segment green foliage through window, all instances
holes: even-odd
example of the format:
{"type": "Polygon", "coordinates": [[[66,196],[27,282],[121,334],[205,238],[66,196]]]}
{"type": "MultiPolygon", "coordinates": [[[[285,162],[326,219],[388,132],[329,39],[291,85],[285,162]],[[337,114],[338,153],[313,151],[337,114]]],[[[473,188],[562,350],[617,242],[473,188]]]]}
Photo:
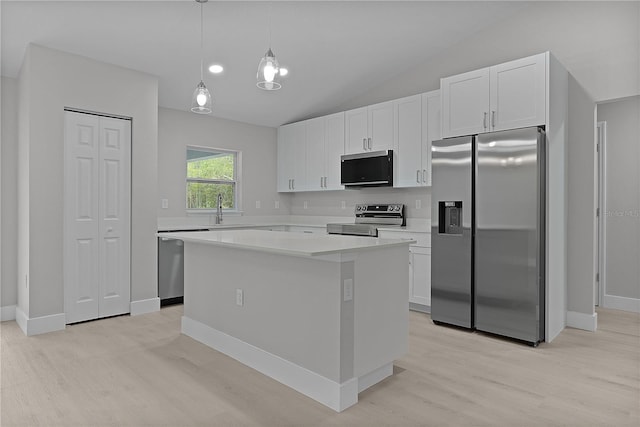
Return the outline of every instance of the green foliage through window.
{"type": "Polygon", "coordinates": [[[217,209],[217,195],[222,194],[222,205],[224,209],[236,209],[236,189],[237,153],[203,149],[187,148],[187,209],[217,209]]]}

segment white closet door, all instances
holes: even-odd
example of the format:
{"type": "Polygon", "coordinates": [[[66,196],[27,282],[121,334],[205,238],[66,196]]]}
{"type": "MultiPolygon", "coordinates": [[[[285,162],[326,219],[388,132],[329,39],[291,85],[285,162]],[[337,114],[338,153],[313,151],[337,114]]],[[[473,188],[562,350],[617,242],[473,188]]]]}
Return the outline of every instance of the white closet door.
{"type": "Polygon", "coordinates": [[[65,153],[64,228],[64,284],[66,322],[71,323],[129,312],[130,292],[130,121],[65,111],[65,153]]]}
{"type": "Polygon", "coordinates": [[[99,117],[75,113],[65,112],[65,152],[64,249],[65,311],[67,324],[98,317],[99,292],[97,285],[99,261],[99,215],[98,211],[99,201],[99,117]]]}
{"type": "Polygon", "coordinates": [[[100,217],[99,230],[100,242],[99,295],[99,317],[103,317],[126,313],[130,311],[130,168],[130,121],[103,117],[100,120],[100,198],[99,207],[100,217]]]}

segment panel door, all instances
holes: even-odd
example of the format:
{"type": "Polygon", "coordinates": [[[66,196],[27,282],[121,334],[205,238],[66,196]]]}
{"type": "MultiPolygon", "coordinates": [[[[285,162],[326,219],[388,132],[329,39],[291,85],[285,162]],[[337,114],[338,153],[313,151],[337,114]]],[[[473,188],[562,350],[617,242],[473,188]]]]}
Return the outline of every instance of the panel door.
{"type": "Polygon", "coordinates": [[[278,128],[277,147],[277,192],[292,192],[292,186],[294,159],[294,153],[290,138],[291,130],[290,124],[278,128]]]}
{"type": "Polygon", "coordinates": [[[320,117],[305,121],[306,133],[306,189],[310,191],[324,190],[325,164],[325,117],[320,117]]]}
{"type": "Polygon", "coordinates": [[[325,190],[334,190],[345,189],[340,185],[341,179],[341,157],[345,152],[345,113],[342,112],[326,116],[325,127],[325,190]]]}
{"type": "Polygon", "coordinates": [[[521,128],[533,126],[544,125],[546,121],[546,54],[540,54],[491,67],[490,78],[490,122],[491,130],[504,130],[521,128]]]}
{"type": "Polygon", "coordinates": [[[421,95],[416,95],[396,100],[395,104],[397,147],[396,163],[394,169],[395,174],[394,181],[394,187],[413,187],[422,186],[423,177],[422,170],[422,100],[421,95]]]}
{"type": "Polygon", "coordinates": [[[413,303],[429,306],[431,305],[431,248],[419,247],[414,247],[411,247],[411,276],[409,294],[409,301],[413,303]]]}
{"type": "Polygon", "coordinates": [[[363,107],[345,112],[345,153],[348,154],[358,153],[368,151],[368,114],[367,107],[363,107]]]}
{"type": "Polygon", "coordinates": [[[111,118],[101,117],[99,130],[100,134],[99,144],[100,174],[99,206],[100,220],[99,224],[100,247],[99,276],[99,317],[106,317],[130,312],[130,224],[131,172],[130,166],[131,148],[131,136],[130,121],[111,118]]]}
{"type": "Polygon", "coordinates": [[[99,305],[100,293],[98,284],[99,278],[100,247],[99,180],[99,148],[100,128],[98,116],[65,112],[64,208],[63,242],[64,266],[64,303],[67,323],[72,323],[97,318],[99,314],[99,305]]]}
{"type": "Polygon", "coordinates": [[[290,142],[293,152],[293,177],[292,187],[293,191],[303,191],[307,189],[306,172],[306,127],[304,122],[291,124],[290,142]]]}
{"type": "Polygon", "coordinates": [[[442,138],[470,135],[486,132],[489,130],[488,118],[490,89],[490,68],[485,68],[441,79],[442,103],[442,138]]]}
{"type": "Polygon", "coordinates": [[[440,91],[437,90],[422,94],[422,122],[423,126],[422,137],[422,149],[421,153],[422,159],[422,185],[427,186],[431,186],[432,168],[432,142],[441,139],[441,102],[440,91]]]}
{"type": "Polygon", "coordinates": [[[367,147],[369,151],[375,151],[392,149],[396,146],[394,126],[394,101],[388,101],[381,103],[375,104],[368,107],[368,130],[367,147]]]}
{"type": "Polygon", "coordinates": [[[64,294],[66,321],[71,323],[130,312],[130,170],[131,134],[129,121],[71,112],[65,112],[64,242],[64,294]]]}

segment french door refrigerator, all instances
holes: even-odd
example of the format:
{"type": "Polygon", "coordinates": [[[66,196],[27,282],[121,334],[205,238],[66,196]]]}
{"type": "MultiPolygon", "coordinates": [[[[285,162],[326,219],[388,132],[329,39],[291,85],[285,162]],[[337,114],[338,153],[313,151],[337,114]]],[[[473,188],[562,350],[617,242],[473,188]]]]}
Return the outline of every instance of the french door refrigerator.
{"type": "Polygon", "coordinates": [[[524,341],[534,345],[544,340],[545,278],[545,135],[541,128],[536,127],[439,140],[432,143],[432,298],[431,315],[433,321],[496,334],[524,341]]]}

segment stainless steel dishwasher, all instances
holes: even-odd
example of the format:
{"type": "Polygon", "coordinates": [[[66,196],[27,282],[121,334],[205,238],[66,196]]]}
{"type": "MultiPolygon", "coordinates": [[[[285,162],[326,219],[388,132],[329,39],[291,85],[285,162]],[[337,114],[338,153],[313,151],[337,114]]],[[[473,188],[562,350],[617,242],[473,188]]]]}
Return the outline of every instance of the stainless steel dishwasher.
{"type": "MultiPolygon", "coordinates": [[[[184,246],[181,240],[168,237],[158,237],[158,294],[161,306],[182,303],[184,295],[184,246]]],[[[163,231],[168,233],[175,232],[209,231],[207,229],[192,229],[190,230],[177,230],[163,231]]]]}

